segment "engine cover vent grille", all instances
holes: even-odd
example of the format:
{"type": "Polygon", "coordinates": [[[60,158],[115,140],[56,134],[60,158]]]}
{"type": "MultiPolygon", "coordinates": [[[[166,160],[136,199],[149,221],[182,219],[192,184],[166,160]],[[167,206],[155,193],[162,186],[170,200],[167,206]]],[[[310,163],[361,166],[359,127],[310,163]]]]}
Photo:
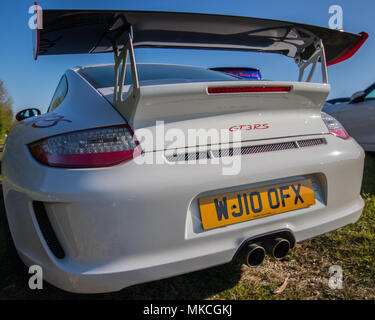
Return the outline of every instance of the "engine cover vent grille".
{"type": "Polygon", "coordinates": [[[307,140],[303,140],[297,141],[299,147],[301,148],[306,147],[310,147],[319,145],[326,144],[326,140],[324,139],[309,139],[307,140]]]}
{"type": "Polygon", "coordinates": [[[316,139],[310,139],[293,141],[277,143],[258,145],[238,147],[234,148],[230,148],[215,150],[204,152],[192,152],[170,154],[165,156],[168,161],[173,162],[181,162],[195,160],[216,158],[236,156],[241,155],[245,155],[262,153],[279,151],[309,147],[320,146],[318,145],[327,144],[326,139],[322,138],[318,138],[316,139]]]}

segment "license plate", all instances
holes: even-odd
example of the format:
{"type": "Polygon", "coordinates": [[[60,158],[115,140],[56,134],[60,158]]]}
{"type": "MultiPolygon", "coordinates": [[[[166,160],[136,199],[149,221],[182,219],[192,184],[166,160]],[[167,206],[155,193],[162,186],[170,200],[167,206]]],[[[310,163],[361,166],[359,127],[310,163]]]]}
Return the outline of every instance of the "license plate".
{"type": "Polygon", "coordinates": [[[254,188],[228,193],[200,198],[199,203],[202,225],[205,230],[264,217],[276,214],[290,211],[314,205],[315,201],[314,191],[310,179],[302,180],[259,188],[254,188]]]}

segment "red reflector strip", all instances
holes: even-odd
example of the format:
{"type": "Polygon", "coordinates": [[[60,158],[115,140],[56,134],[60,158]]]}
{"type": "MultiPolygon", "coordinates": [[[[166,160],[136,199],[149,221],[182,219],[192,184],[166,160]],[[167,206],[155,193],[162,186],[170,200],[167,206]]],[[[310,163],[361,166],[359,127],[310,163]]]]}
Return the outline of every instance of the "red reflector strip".
{"type": "Polygon", "coordinates": [[[326,65],[329,66],[339,63],[348,59],[352,57],[359,49],[368,38],[370,36],[365,32],[360,32],[361,37],[358,42],[353,45],[353,46],[348,48],[342,52],[337,56],[329,61],[327,61],[326,65]]]}
{"type": "Polygon", "coordinates": [[[350,138],[349,134],[348,134],[344,128],[341,129],[333,130],[328,131],[331,132],[329,133],[337,137],[341,138],[345,140],[350,138]]]}
{"type": "Polygon", "coordinates": [[[288,92],[291,90],[291,86],[250,86],[252,87],[247,86],[245,87],[209,87],[206,91],[210,94],[235,93],[249,93],[253,92],[253,93],[274,92],[288,92]]]}

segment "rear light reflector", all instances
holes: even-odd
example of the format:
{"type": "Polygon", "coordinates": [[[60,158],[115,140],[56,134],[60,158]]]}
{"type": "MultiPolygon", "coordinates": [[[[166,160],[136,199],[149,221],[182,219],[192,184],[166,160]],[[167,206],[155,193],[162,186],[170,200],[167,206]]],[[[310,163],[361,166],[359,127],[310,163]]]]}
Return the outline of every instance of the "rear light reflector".
{"type": "Polygon", "coordinates": [[[141,149],[138,142],[134,137],[131,128],[127,125],[115,126],[102,128],[98,128],[72,132],[54,136],[38,141],[29,145],[29,149],[33,157],[39,162],[49,166],[69,168],[83,168],[112,166],[132,159],[141,153],[141,149]]]}
{"type": "Polygon", "coordinates": [[[265,93],[278,92],[288,92],[291,90],[291,86],[245,86],[243,87],[210,87],[206,90],[209,94],[213,94],[234,93],[262,93],[267,92],[265,93]]]}
{"type": "Polygon", "coordinates": [[[349,139],[350,136],[340,122],[333,117],[329,115],[322,111],[321,115],[322,119],[327,127],[329,131],[329,133],[344,140],[349,139]]]}

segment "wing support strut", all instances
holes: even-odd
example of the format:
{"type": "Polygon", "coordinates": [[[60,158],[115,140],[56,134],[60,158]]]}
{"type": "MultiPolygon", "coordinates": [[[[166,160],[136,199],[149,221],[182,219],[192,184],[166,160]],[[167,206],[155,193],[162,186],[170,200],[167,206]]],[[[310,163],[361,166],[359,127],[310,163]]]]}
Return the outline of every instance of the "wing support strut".
{"type": "Polygon", "coordinates": [[[134,103],[138,100],[139,94],[139,85],[137,69],[134,52],[133,43],[133,36],[132,27],[130,27],[130,31],[128,34],[128,39],[126,44],[119,50],[116,45],[113,45],[114,59],[115,62],[114,67],[114,85],[113,104],[116,105],[127,104],[132,102],[134,103]],[[123,96],[123,89],[125,81],[126,69],[128,57],[129,55],[130,61],[131,73],[132,81],[132,85],[128,92],[128,93],[124,101],[123,96]]]}
{"type": "Polygon", "coordinates": [[[326,62],[324,47],[322,40],[315,42],[315,51],[308,60],[304,61],[299,56],[295,57],[295,61],[299,68],[299,76],[298,80],[300,83],[303,79],[306,68],[312,65],[311,69],[307,77],[306,82],[311,82],[313,76],[316,68],[317,62],[321,61],[322,82],[326,84],[328,83],[327,67],[326,62]]]}

